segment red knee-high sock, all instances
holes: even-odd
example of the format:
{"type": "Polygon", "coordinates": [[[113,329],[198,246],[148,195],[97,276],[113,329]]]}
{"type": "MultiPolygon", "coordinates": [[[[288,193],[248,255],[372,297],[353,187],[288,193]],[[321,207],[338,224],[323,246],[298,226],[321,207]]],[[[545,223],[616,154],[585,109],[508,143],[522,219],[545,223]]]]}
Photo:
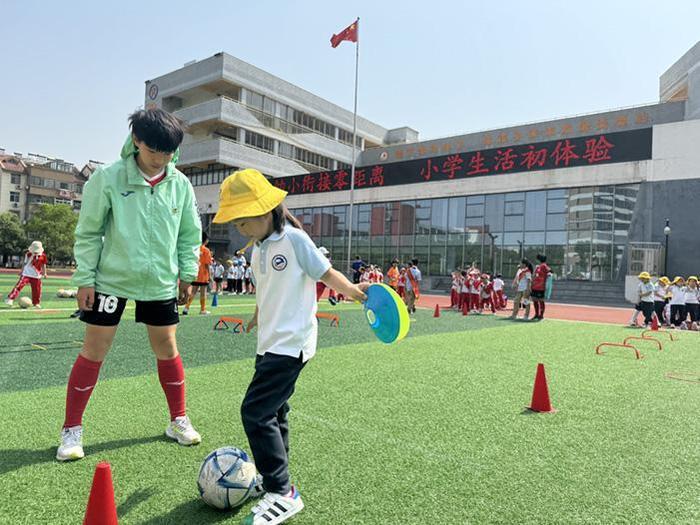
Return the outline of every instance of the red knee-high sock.
{"type": "Polygon", "coordinates": [[[172,359],[162,360],[158,359],[157,364],[159,379],[167,400],[171,419],[173,421],[176,417],[185,416],[186,412],[185,393],[185,375],[180,355],[172,359]]]}
{"type": "Polygon", "coordinates": [[[65,418],[63,428],[67,428],[80,425],[82,424],[82,417],[89,399],[98,379],[99,372],[102,362],[92,361],[85,358],[81,355],[78,355],[71,372],[68,383],[67,390],[65,418]]]}

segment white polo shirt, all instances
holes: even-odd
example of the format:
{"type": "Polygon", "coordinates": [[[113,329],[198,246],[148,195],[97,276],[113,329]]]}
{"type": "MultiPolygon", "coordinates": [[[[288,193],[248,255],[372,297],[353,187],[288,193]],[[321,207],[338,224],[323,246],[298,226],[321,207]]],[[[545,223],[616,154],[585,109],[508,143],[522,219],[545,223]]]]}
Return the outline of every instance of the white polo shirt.
{"type": "Polygon", "coordinates": [[[251,254],[252,279],[256,287],[256,301],[258,308],[258,345],[257,354],[262,355],[268,352],[297,358],[301,355],[304,361],[308,361],[316,353],[317,335],[317,319],[316,283],[331,267],[331,263],[319,250],[304,231],[287,224],[281,233],[275,232],[260,244],[256,243],[251,254]]]}

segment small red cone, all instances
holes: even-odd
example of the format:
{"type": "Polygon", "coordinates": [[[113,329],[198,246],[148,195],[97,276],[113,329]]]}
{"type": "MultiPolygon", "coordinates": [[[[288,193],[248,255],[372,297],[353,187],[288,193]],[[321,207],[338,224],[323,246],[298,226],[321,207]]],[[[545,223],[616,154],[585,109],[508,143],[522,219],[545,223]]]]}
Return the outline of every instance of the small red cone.
{"type": "Polygon", "coordinates": [[[657,331],[659,330],[659,326],[658,317],[655,313],[652,318],[651,326],[651,330],[653,331],[657,331]]]}
{"type": "Polygon", "coordinates": [[[116,509],[110,464],[107,462],[101,462],[96,466],[83,525],[118,525],[118,521],[116,509]]]}
{"type": "Polygon", "coordinates": [[[556,410],[551,406],[548,389],[544,366],[542,363],[538,363],[531,404],[528,408],[533,411],[537,412],[550,413],[556,412],[556,410]]]}
{"type": "Polygon", "coordinates": [[[463,316],[467,316],[469,312],[469,308],[467,303],[465,301],[462,306],[462,314],[463,316]]]}
{"type": "Polygon", "coordinates": [[[440,317],[440,308],[438,304],[436,304],[435,307],[434,313],[433,317],[436,318],[440,317]]]}

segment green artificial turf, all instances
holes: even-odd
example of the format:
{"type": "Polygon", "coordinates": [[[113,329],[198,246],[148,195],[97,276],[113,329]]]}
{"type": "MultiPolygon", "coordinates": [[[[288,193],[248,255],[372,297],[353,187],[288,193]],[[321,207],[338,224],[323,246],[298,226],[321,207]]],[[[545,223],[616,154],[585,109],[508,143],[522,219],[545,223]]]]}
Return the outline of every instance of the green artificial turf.
{"type": "MultiPolygon", "coordinates": [[[[409,337],[397,345],[383,346],[370,335],[359,306],[349,304],[332,310],[341,316],[341,327],[320,326],[318,354],[303,371],[291,402],[291,472],[307,506],[292,522],[300,525],[522,523],[698,523],[700,515],[699,383],[666,378],[668,372],[683,372],[687,380],[700,372],[697,334],[683,333],[660,352],[649,343],[639,344],[645,359],[637,360],[629,349],[611,348],[602,357],[593,353],[600,340],[618,341],[635,332],[616,326],[548,320],[538,324],[446,312],[437,320],[427,311],[418,311],[409,337]],[[523,409],[530,401],[536,365],[545,363],[555,414],[533,414],[523,409]]],[[[249,450],[240,422],[239,405],[251,375],[256,336],[212,331],[215,318],[185,317],[179,328],[179,343],[187,369],[189,414],[205,441],[198,447],[182,448],[162,437],[168,413],[143,328],[126,315],[85,415],[85,460],[63,465],[53,460],[63,414],[66,378],[78,347],[27,349],[26,343],[82,339],[82,322],[47,318],[48,313],[0,312],[26,321],[0,320],[0,345],[26,345],[0,348],[0,409],[4,416],[0,463],[0,523],[79,523],[82,519],[95,464],[102,459],[111,462],[120,524],[240,523],[250,504],[237,514],[212,511],[198,499],[195,483],[199,464],[209,451],[228,444],[249,450]]],[[[217,313],[247,317],[252,310],[252,297],[226,297],[217,313]]]]}

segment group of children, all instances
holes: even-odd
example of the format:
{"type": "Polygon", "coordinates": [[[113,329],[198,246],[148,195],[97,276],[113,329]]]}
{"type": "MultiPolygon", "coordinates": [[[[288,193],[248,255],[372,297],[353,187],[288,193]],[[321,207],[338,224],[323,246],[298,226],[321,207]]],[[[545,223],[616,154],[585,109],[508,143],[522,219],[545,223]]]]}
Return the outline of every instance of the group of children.
{"type": "Polygon", "coordinates": [[[643,272],[638,275],[639,282],[637,290],[638,301],[630,322],[630,326],[638,326],[637,321],[640,314],[644,317],[643,323],[645,327],[650,327],[655,316],[659,324],[673,328],[695,330],[700,330],[700,289],[697,276],[689,276],[686,281],[682,276],[676,276],[672,282],[667,276],[660,277],[656,282],[652,282],[652,276],[647,272],[643,272]]]}
{"type": "Polygon", "coordinates": [[[476,313],[482,313],[487,306],[493,313],[506,307],[507,298],[504,293],[504,283],[501,274],[491,275],[480,271],[475,263],[470,268],[463,270],[455,270],[452,274],[452,281],[450,299],[450,307],[457,310],[465,310],[476,313]]]}

